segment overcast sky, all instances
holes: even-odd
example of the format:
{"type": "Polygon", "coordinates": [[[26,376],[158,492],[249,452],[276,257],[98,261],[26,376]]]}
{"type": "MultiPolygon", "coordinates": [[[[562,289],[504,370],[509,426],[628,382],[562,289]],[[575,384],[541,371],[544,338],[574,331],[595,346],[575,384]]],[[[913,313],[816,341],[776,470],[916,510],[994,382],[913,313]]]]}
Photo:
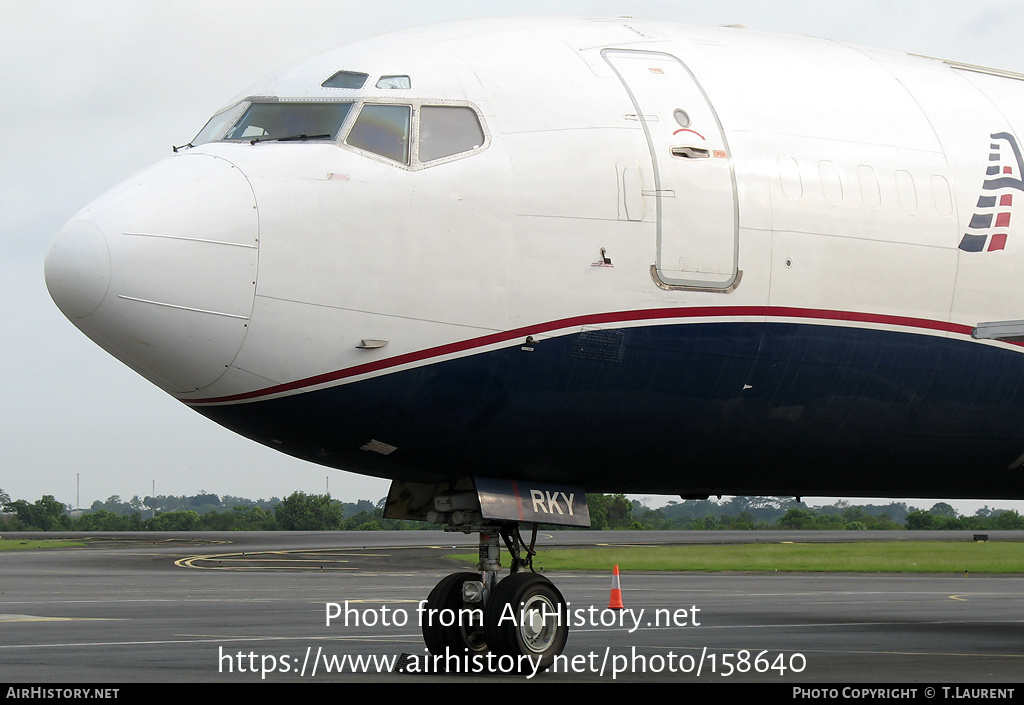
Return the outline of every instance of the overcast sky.
{"type": "MultiPolygon", "coordinates": [[[[401,2],[184,0],[153,2],[98,0],[0,0],[0,83],[4,108],[0,112],[0,288],[4,305],[0,349],[4,404],[0,409],[0,487],[15,497],[33,501],[46,493],[72,505],[76,499],[76,472],[81,474],[81,505],[116,494],[126,497],[150,494],[154,481],[157,494],[193,494],[201,490],[256,498],[326,490],[342,500],[378,499],[386,494],[388,482],[326,469],[281,455],[222,429],[160,391],[86,339],[54,307],[43,283],[42,264],[48,245],[64,222],[96,196],[193,137],[213,112],[256,80],[303,58],[359,38],[399,28],[461,18],[510,14],[622,15],[706,25],[741,24],[751,29],[816,36],[1024,72],[1024,53],[1019,49],[1024,23],[1019,2],[944,0],[767,2],[763,0],[710,0],[630,2],[527,0],[505,4],[470,1],[401,2]]],[[[970,513],[983,503],[955,503],[970,513]]],[[[651,498],[651,506],[662,505],[667,498],[651,498]]]]}

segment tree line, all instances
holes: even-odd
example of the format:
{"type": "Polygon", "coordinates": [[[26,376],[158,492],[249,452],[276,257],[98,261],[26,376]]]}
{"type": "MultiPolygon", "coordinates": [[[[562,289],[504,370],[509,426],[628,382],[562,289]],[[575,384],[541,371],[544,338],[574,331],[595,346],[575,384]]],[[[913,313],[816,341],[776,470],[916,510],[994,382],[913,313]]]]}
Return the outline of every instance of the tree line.
{"type": "Polygon", "coordinates": [[[135,497],[125,502],[115,495],[103,502],[97,501],[87,510],[73,513],[49,494],[32,503],[25,500],[13,500],[0,489],[0,505],[5,513],[2,525],[4,531],[218,531],[251,530],[263,531],[366,530],[439,528],[424,525],[420,522],[385,519],[383,515],[384,499],[375,505],[365,500],[354,503],[339,502],[326,495],[295,492],[283,499],[253,500],[229,496],[221,497],[203,492],[191,497],[181,496],[135,497]]]}
{"type": "MultiPolygon", "coordinates": [[[[341,502],[326,495],[295,492],[283,499],[255,500],[203,492],[190,496],[133,497],[125,501],[116,495],[93,503],[88,510],[72,511],[49,494],[32,503],[22,499],[13,500],[0,489],[0,526],[6,531],[118,531],[351,530],[440,529],[437,525],[383,518],[384,498],[375,504],[363,499],[354,503],[341,502]]],[[[886,505],[854,505],[842,500],[827,506],[811,508],[793,498],[771,497],[733,497],[724,503],[707,500],[670,501],[666,507],[652,509],[621,494],[587,494],[592,530],[754,530],[777,529],[796,530],[819,529],[869,530],[888,529],[930,530],[945,529],[978,530],[1024,529],[1024,517],[1015,511],[984,507],[971,516],[960,515],[950,504],[940,502],[925,511],[897,501],[886,505]]]]}

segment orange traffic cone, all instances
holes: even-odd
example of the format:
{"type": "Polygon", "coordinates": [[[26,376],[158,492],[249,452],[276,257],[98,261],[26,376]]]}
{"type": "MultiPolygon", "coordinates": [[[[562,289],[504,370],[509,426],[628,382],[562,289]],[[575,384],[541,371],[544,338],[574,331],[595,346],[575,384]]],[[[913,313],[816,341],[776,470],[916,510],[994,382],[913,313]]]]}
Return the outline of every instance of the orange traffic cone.
{"type": "Polygon", "coordinates": [[[613,574],[610,601],[608,608],[611,609],[625,609],[622,600],[619,573],[619,565],[614,565],[613,574]]]}

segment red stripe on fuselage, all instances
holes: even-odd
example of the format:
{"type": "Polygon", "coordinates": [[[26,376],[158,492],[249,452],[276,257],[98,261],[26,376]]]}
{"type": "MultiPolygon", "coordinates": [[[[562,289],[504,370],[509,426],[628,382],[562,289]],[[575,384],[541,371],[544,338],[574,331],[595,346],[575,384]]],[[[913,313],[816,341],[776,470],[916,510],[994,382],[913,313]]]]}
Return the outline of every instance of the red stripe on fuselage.
{"type": "Polygon", "coordinates": [[[246,401],[337,381],[394,367],[501,343],[531,335],[578,326],[647,320],[655,321],[673,318],[699,318],[703,317],[732,318],[749,317],[796,318],[841,321],[896,326],[970,335],[973,327],[948,322],[892,315],[785,307],[757,306],[728,306],[620,311],[579,316],[542,323],[447,344],[408,353],[245,393],[202,399],[182,399],[183,403],[195,405],[246,401]]]}

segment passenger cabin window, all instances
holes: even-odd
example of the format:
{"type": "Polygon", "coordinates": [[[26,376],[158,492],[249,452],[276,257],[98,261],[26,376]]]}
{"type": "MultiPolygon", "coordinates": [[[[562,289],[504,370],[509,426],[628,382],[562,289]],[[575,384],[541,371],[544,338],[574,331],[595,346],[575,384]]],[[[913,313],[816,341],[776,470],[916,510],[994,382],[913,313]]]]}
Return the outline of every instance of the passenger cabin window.
{"type": "Polygon", "coordinates": [[[342,70],[336,73],[322,83],[323,87],[333,88],[354,89],[362,88],[369,74],[342,70]]]}
{"type": "Polygon", "coordinates": [[[401,75],[402,76],[395,75],[397,76],[382,76],[375,85],[376,88],[385,89],[411,89],[411,81],[409,76],[401,75]]]}
{"type": "Polygon", "coordinates": [[[479,148],[484,143],[484,134],[475,111],[467,107],[439,106],[423,106],[420,110],[419,139],[418,157],[420,162],[428,162],[479,148]]]}
{"type": "Polygon", "coordinates": [[[351,146],[359,148],[403,164],[409,165],[409,143],[411,116],[411,106],[384,104],[365,104],[349,133],[346,143],[351,146]]]}
{"type": "Polygon", "coordinates": [[[337,103],[282,103],[253,103],[224,137],[225,140],[285,140],[316,139],[335,140],[352,106],[351,102],[337,103]]]}

